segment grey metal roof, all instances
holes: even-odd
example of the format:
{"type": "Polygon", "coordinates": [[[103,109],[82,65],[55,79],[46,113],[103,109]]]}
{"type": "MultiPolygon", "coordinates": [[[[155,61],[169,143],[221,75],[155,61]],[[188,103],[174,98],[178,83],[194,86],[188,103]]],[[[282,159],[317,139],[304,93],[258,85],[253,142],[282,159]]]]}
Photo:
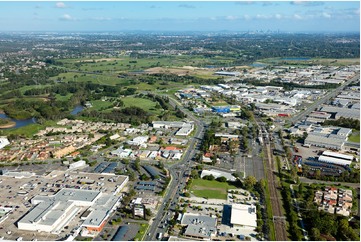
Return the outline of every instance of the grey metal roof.
{"type": "Polygon", "coordinates": [[[112,239],[112,241],[125,241],[125,239],[124,238],[127,233],[129,229],[129,226],[125,225],[120,227],[119,228],[116,233],[112,239]]]}
{"type": "Polygon", "coordinates": [[[181,223],[182,224],[191,225],[189,224],[198,225],[206,226],[215,227],[217,222],[217,219],[209,216],[203,215],[193,214],[187,213],[183,215],[183,217],[181,223]]]}
{"type": "Polygon", "coordinates": [[[333,113],[338,113],[336,114],[336,118],[339,116],[343,117],[348,118],[360,119],[360,111],[357,109],[342,108],[330,106],[325,106],[321,108],[321,111],[333,113]]]}
{"type": "Polygon", "coordinates": [[[190,224],[192,225],[188,225],[184,234],[187,236],[197,237],[206,238],[210,238],[212,234],[214,234],[216,231],[216,227],[208,227],[200,225],[196,225],[190,224]]]}

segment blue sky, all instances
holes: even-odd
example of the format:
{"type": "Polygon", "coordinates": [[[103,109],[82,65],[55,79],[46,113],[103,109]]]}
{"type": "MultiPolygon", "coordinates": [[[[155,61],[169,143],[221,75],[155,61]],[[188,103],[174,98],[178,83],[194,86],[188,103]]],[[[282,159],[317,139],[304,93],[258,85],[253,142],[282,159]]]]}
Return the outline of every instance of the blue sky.
{"type": "Polygon", "coordinates": [[[0,2],[0,31],[123,31],[127,30],[192,31],[216,31],[227,30],[231,31],[278,30],[288,32],[360,32],[360,3],[356,1],[317,2],[303,1],[283,2],[273,1],[228,1],[196,2],[190,1],[168,2],[159,1],[131,2],[110,2],[92,1],[88,2],[62,1],[35,2],[30,1],[24,2],[0,2]]]}

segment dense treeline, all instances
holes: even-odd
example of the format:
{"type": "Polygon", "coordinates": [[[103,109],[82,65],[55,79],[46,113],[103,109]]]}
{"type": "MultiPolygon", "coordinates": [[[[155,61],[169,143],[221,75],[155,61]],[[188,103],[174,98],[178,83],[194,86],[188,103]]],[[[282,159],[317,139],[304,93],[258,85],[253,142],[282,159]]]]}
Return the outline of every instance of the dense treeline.
{"type": "Polygon", "coordinates": [[[215,137],[215,134],[217,130],[217,128],[219,128],[221,124],[222,123],[215,120],[212,120],[212,121],[205,133],[202,141],[201,148],[201,149],[204,153],[208,151],[210,146],[213,145],[221,145],[221,138],[219,137],[215,137]]]}
{"type": "Polygon", "coordinates": [[[297,212],[295,207],[292,203],[292,197],[289,185],[283,182],[282,186],[281,195],[282,195],[285,212],[289,225],[289,229],[288,230],[290,234],[292,241],[301,241],[303,237],[300,229],[298,225],[298,217],[297,212]]]}
{"type": "MultiPolygon", "coordinates": [[[[99,99],[104,96],[115,97],[119,96],[121,88],[122,87],[97,84],[89,82],[83,83],[85,82],[70,82],[66,83],[60,83],[56,85],[48,87],[40,88],[35,88],[27,90],[24,93],[25,96],[34,96],[48,94],[52,93],[57,94],[64,96],[71,92],[73,94],[81,91],[85,91],[89,97],[90,100],[99,99]]],[[[135,93],[135,88],[127,88],[121,95],[131,95],[135,93]]]]}
{"type": "Polygon", "coordinates": [[[326,120],[324,121],[324,125],[330,125],[342,127],[347,128],[360,130],[360,120],[349,118],[340,117],[339,119],[335,120],[326,120]]]}
{"type": "Polygon", "coordinates": [[[212,85],[224,83],[226,82],[222,79],[224,78],[211,79],[207,79],[201,78],[194,76],[184,75],[186,76],[179,76],[175,74],[165,74],[161,73],[163,74],[156,74],[148,75],[147,78],[150,77],[157,77],[157,79],[163,81],[163,84],[166,85],[166,82],[180,82],[186,84],[192,84],[192,83],[204,85],[212,85]]]}
{"type": "Polygon", "coordinates": [[[351,169],[351,171],[343,171],[340,175],[340,176],[327,175],[323,175],[319,170],[313,171],[304,172],[306,177],[312,179],[314,179],[326,181],[348,182],[353,183],[360,183],[360,170],[356,169],[351,169]]]}
{"type": "Polygon", "coordinates": [[[267,86],[267,85],[283,87],[285,89],[284,90],[288,91],[292,90],[296,88],[318,89],[334,89],[338,87],[340,85],[336,84],[331,84],[327,83],[324,85],[312,85],[310,86],[302,85],[295,83],[286,83],[274,80],[272,80],[268,83],[256,80],[243,80],[242,83],[249,84],[257,86],[267,86]]]}
{"type": "Polygon", "coordinates": [[[130,123],[133,125],[138,125],[142,123],[148,123],[152,121],[151,119],[151,115],[142,109],[138,107],[129,107],[119,110],[113,110],[110,112],[101,112],[94,110],[86,110],[82,112],[82,116],[90,118],[94,118],[96,120],[110,121],[115,122],[126,123],[130,123]]]}
{"type": "Polygon", "coordinates": [[[153,101],[154,102],[158,102],[159,106],[163,109],[165,110],[169,110],[171,109],[169,103],[169,98],[166,96],[159,96],[154,94],[148,93],[145,97],[153,101]]]}
{"type": "Polygon", "coordinates": [[[48,102],[37,100],[29,100],[19,99],[14,102],[10,103],[6,106],[4,108],[5,113],[10,117],[21,120],[30,118],[35,116],[41,123],[41,119],[47,119],[54,120],[62,118],[68,115],[69,107],[66,102],[60,101],[56,101],[52,100],[48,102]]]}

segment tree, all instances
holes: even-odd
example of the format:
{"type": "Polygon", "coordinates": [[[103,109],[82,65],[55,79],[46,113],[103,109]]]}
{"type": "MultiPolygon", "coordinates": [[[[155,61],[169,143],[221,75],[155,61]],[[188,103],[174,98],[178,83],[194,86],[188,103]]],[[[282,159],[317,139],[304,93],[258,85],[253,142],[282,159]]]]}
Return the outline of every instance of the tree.
{"type": "Polygon", "coordinates": [[[134,163],[135,168],[139,173],[140,169],[140,159],[141,158],[137,157],[134,163]]]}
{"type": "Polygon", "coordinates": [[[216,180],[220,182],[227,182],[227,178],[226,178],[223,176],[220,177],[219,176],[216,180]]]}
{"type": "Polygon", "coordinates": [[[198,179],[199,177],[198,171],[196,170],[192,170],[191,173],[191,177],[194,179],[198,179]]]}
{"type": "Polygon", "coordinates": [[[146,216],[150,217],[151,215],[152,217],[152,213],[150,209],[148,207],[145,212],[146,212],[146,216]]]}
{"type": "Polygon", "coordinates": [[[321,240],[320,233],[319,229],[314,227],[311,229],[311,233],[310,236],[311,234],[311,239],[315,241],[319,241],[321,240]]]}
{"type": "Polygon", "coordinates": [[[257,182],[256,178],[253,176],[247,176],[244,180],[244,184],[247,190],[248,189],[253,189],[254,186],[257,182]]]}
{"type": "Polygon", "coordinates": [[[212,181],[216,179],[215,178],[212,174],[208,175],[207,175],[203,177],[203,179],[212,181]]]}
{"type": "Polygon", "coordinates": [[[320,179],[321,175],[321,171],[320,170],[316,170],[315,174],[315,178],[318,179],[320,179]]]}

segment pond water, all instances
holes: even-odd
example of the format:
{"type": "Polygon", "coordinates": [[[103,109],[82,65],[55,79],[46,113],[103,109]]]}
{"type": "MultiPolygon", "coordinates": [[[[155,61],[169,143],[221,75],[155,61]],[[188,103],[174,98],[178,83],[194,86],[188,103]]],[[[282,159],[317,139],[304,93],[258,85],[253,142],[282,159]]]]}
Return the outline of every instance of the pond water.
{"type": "Polygon", "coordinates": [[[71,112],[72,115],[76,115],[84,109],[85,107],[81,105],[77,105],[71,112]]]}
{"type": "Polygon", "coordinates": [[[263,67],[267,66],[267,64],[256,62],[253,63],[249,66],[256,67],[263,67]]]}
{"type": "MultiPolygon", "coordinates": [[[[18,120],[10,118],[12,121],[16,123],[17,124],[13,127],[10,128],[18,128],[26,126],[30,124],[36,123],[36,119],[34,118],[27,119],[23,120],[18,120]]],[[[0,113],[0,118],[9,118],[6,114],[2,113],[0,113]]]]}

